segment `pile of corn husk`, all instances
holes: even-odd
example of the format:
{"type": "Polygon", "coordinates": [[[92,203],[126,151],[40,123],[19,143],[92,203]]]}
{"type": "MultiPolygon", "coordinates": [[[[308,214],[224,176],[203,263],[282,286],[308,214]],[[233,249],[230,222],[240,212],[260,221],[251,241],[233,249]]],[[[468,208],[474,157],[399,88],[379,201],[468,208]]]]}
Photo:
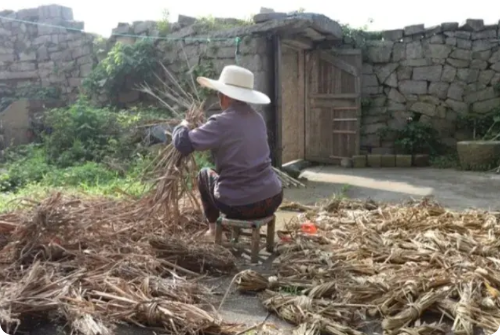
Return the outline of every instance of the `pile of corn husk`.
{"type": "MultiPolygon", "coordinates": [[[[20,210],[0,216],[0,232],[4,237],[4,246],[0,253],[0,323],[10,331],[21,323],[25,317],[35,316],[53,320],[62,319],[73,332],[86,335],[111,334],[117,322],[160,328],[164,332],[175,334],[230,334],[235,332],[234,326],[224,323],[206,299],[211,292],[194,280],[202,273],[229,273],[235,270],[235,260],[230,252],[213,244],[196,242],[191,239],[204,225],[195,193],[197,168],[192,157],[184,157],[170,144],[163,149],[145,173],[148,178],[150,189],[143,198],[117,201],[103,198],[76,198],[56,193],[40,202],[24,201],[20,210]]],[[[172,111],[182,108],[184,115],[176,114],[196,127],[204,120],[203,101],[185,92],[168,70],[164,67],[167,80],[153,90],[145,85],[144,90],[157,98],[172,111]],[[174,109],[170,103],[177,103],[174,109]]]]}
{"type": "Polygon", "coordinates": [[[75,333],[88,335],[113,333],[113,324],[120,322],[159,328],[174,334],[197,334],[202,332],[208,334],[233,334],[236,327],[224,323],[206,299],[210,294],[210,290],[194,280],[201,274],[207,272],[223,273],[235,271],[234,259],[231,253],[212,244],[193,243],[189,236],[200,229],[201,215],[188,208],[180,208],[180,216],[184,220],[177,222],[163,222],[153,215],[144,220],[143,209],[140,203],[133,201],[117,201],[99,198],[75,198],[56,193],[40,202],[24,201],[22,209],[0,216],[0,231],[7,241],[0,254],[0,323],[10,331],[14,330],[25,317],[33,316],[56,320],[63,319],[75,333]]]}
{"type": "Polygon", "coordinates": [[[291,223],[289,240],[278,247],[279,257],[275,260],[276,276],[265,277],[253,271],[239,273],[236,279],[240,291],[260,291],[264,306],[284,319],[298,326],[296,334],[363,334],[367,326],[382,328],[384,334],[444,334],[451,329],[454,333],[472,335],[476,327],[489,334],[497,331],[500,325],[500,213],[469,211],[458,213],[446,209],[428,199],[418,202],[396,205],[379,205],[372,201],[367,202],[339,199],[324,206],[316,207],[286,205],[289,209],[294,207],[304,211],[304,216],[318,225],[318,234],[302,235],[296,221],[291,223]]]}

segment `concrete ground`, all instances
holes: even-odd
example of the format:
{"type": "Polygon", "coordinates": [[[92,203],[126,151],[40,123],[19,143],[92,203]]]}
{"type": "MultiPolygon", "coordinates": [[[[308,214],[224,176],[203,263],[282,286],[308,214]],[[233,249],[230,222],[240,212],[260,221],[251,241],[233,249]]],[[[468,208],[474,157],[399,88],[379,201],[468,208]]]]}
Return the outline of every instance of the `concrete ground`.
{"type": "MultiPolygon", "coordinates": [[[[447,207],[459,210],[468,208],[495,209],[500,208],[500,200],[498,196],[500,189],[500,175],[425,168],[417,169],[384,168],[380,169],[344,169],[336,167],[322,167],[307,168],[300,177],[306,178],[307,189],[286,189],[285,194],[286,200],[299,202],[305,204],[313,204],[319,200],[341,193],[349,197],[362,199],[371,198],[377,201],[390,202],[399,202],[413,198],[419,198],[432,195],[438,201],[447,207]]],[[[250,326],[264,321],[268,314],[256,297],[242,296],[233,292],[229,295],[221,309],[222,314],[227,321],[240,323],[244,323],[250,326]]],[[[219,300],[228,288],[232,278],[218,278],[207,280],[206,284],[214,287],[216,293],[215,300],[219,300]]],[[[37,331],[30,331],[34,335],[51,335],[56,333],[52,325],[37,327],[37,331]]],[[[277,226],[278,230],[297,213],[279,212],[277,226]]],[[[135,328],[122,328],[118,333],[126,335],[139,334],[152,334],[135,328]]],[[[271,268],[271,259],[256,267],[257,270],[269,272],[271,268]]],[[[281,327],[288,326],[274,317],[270,317],[267,321],[275,323],[281,327]]]]}

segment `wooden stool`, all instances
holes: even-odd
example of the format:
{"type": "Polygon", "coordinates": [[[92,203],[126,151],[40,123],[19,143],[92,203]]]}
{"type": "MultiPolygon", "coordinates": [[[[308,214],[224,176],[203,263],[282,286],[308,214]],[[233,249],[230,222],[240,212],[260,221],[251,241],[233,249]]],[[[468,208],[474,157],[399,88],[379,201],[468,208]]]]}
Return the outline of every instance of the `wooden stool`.
{"type": "Polygon", "coordinates": [[[275,222],[276,218],[274,214],[272,216],[256,220],[235,220],[220,216],[216,223],[216,230],[215,243],[220,245],[222,242],[222,237],[223,227],[227,227],[232,228],[232,238],[237,240],[239,236],[239,230],[244,229],[252,229],[251,248],[251,263],[258,263],[258,258],[260,250],[260,227],[267,225],[266,244],[266,250],[271,253],[274,251],[275,222]]]}

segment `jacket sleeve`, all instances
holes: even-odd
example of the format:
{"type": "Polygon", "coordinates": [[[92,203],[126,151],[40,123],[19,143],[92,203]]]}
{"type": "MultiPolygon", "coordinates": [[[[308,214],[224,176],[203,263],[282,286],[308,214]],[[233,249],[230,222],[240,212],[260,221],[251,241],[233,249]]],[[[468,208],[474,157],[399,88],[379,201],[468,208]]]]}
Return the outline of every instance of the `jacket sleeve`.
{"type": "Polygon", "coordinates": [[[174,128],[172,135],[172,139],[174,147],[184,156],[187,156],[193,152],[194,150],[193,146],[189,137],[189,130],[186,126],[179,125],[174,128]]]}
{"type": "Polygon", "coordinates": [[[194,150],[199,151],[204,151],[214,149],[220,146],[223,135],[223,133],[221,125],[221,121],[214,117],[210,117],[205,124],[198,128],[189,131],[189,138],[191,143],[194,150]]]}

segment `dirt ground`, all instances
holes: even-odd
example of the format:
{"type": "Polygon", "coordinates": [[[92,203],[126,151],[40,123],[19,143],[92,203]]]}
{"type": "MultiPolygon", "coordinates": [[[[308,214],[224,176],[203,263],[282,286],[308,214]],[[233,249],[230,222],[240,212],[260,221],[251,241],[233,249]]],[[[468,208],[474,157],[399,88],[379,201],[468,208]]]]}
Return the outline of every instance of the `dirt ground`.
{"type": "MultiPolygon", "coordinates": [[[[342,192],[347,197],[363,199],[371,198],[377,201],[390,202],[399,202],[413,198],[417,199],[426,196],[432,196],[446,207],[459,210],[470,208],[477,208],[495,210],[500,208],[500,201],[498,196],[500,188],[500,175],[425,168],[419,169],[401,169],[395,168],[373,169],[345,169],[334,167],[316,167],[304,170],[302,177],[307,178],[307,189],[288,189],[285,193],[286,200],[300,202],[304,204],[313,204],[319,200],[342,192]]],[[[250,326],[262,322],[268,315],[256,297],[244,296],[233,293],[228,296],[222,308],[222,314],[227,321],[247,324],[250,326]]],[[[221,299],[228,287],[232,278],[217,278],[208,280],[207,284],[214,287],[216,294],[215,298],[221,299]]],[[[35,335],[52,335],[57,334],[53,325],[44,325],[29,333],[35,335]]],[[[288,212],[278,212],[277,230],[297,214],[288,212]]],[[[136,328],[122,328],[117,333],[125,335],[139,334],[153,334],[136,328]]],[[[262,272],[270,272],[272,259],[267,259],[264,263],[255,267],[262,272]]],[[[281,327],[290,327],[272,316],[267,320],[281,327]]]]}

